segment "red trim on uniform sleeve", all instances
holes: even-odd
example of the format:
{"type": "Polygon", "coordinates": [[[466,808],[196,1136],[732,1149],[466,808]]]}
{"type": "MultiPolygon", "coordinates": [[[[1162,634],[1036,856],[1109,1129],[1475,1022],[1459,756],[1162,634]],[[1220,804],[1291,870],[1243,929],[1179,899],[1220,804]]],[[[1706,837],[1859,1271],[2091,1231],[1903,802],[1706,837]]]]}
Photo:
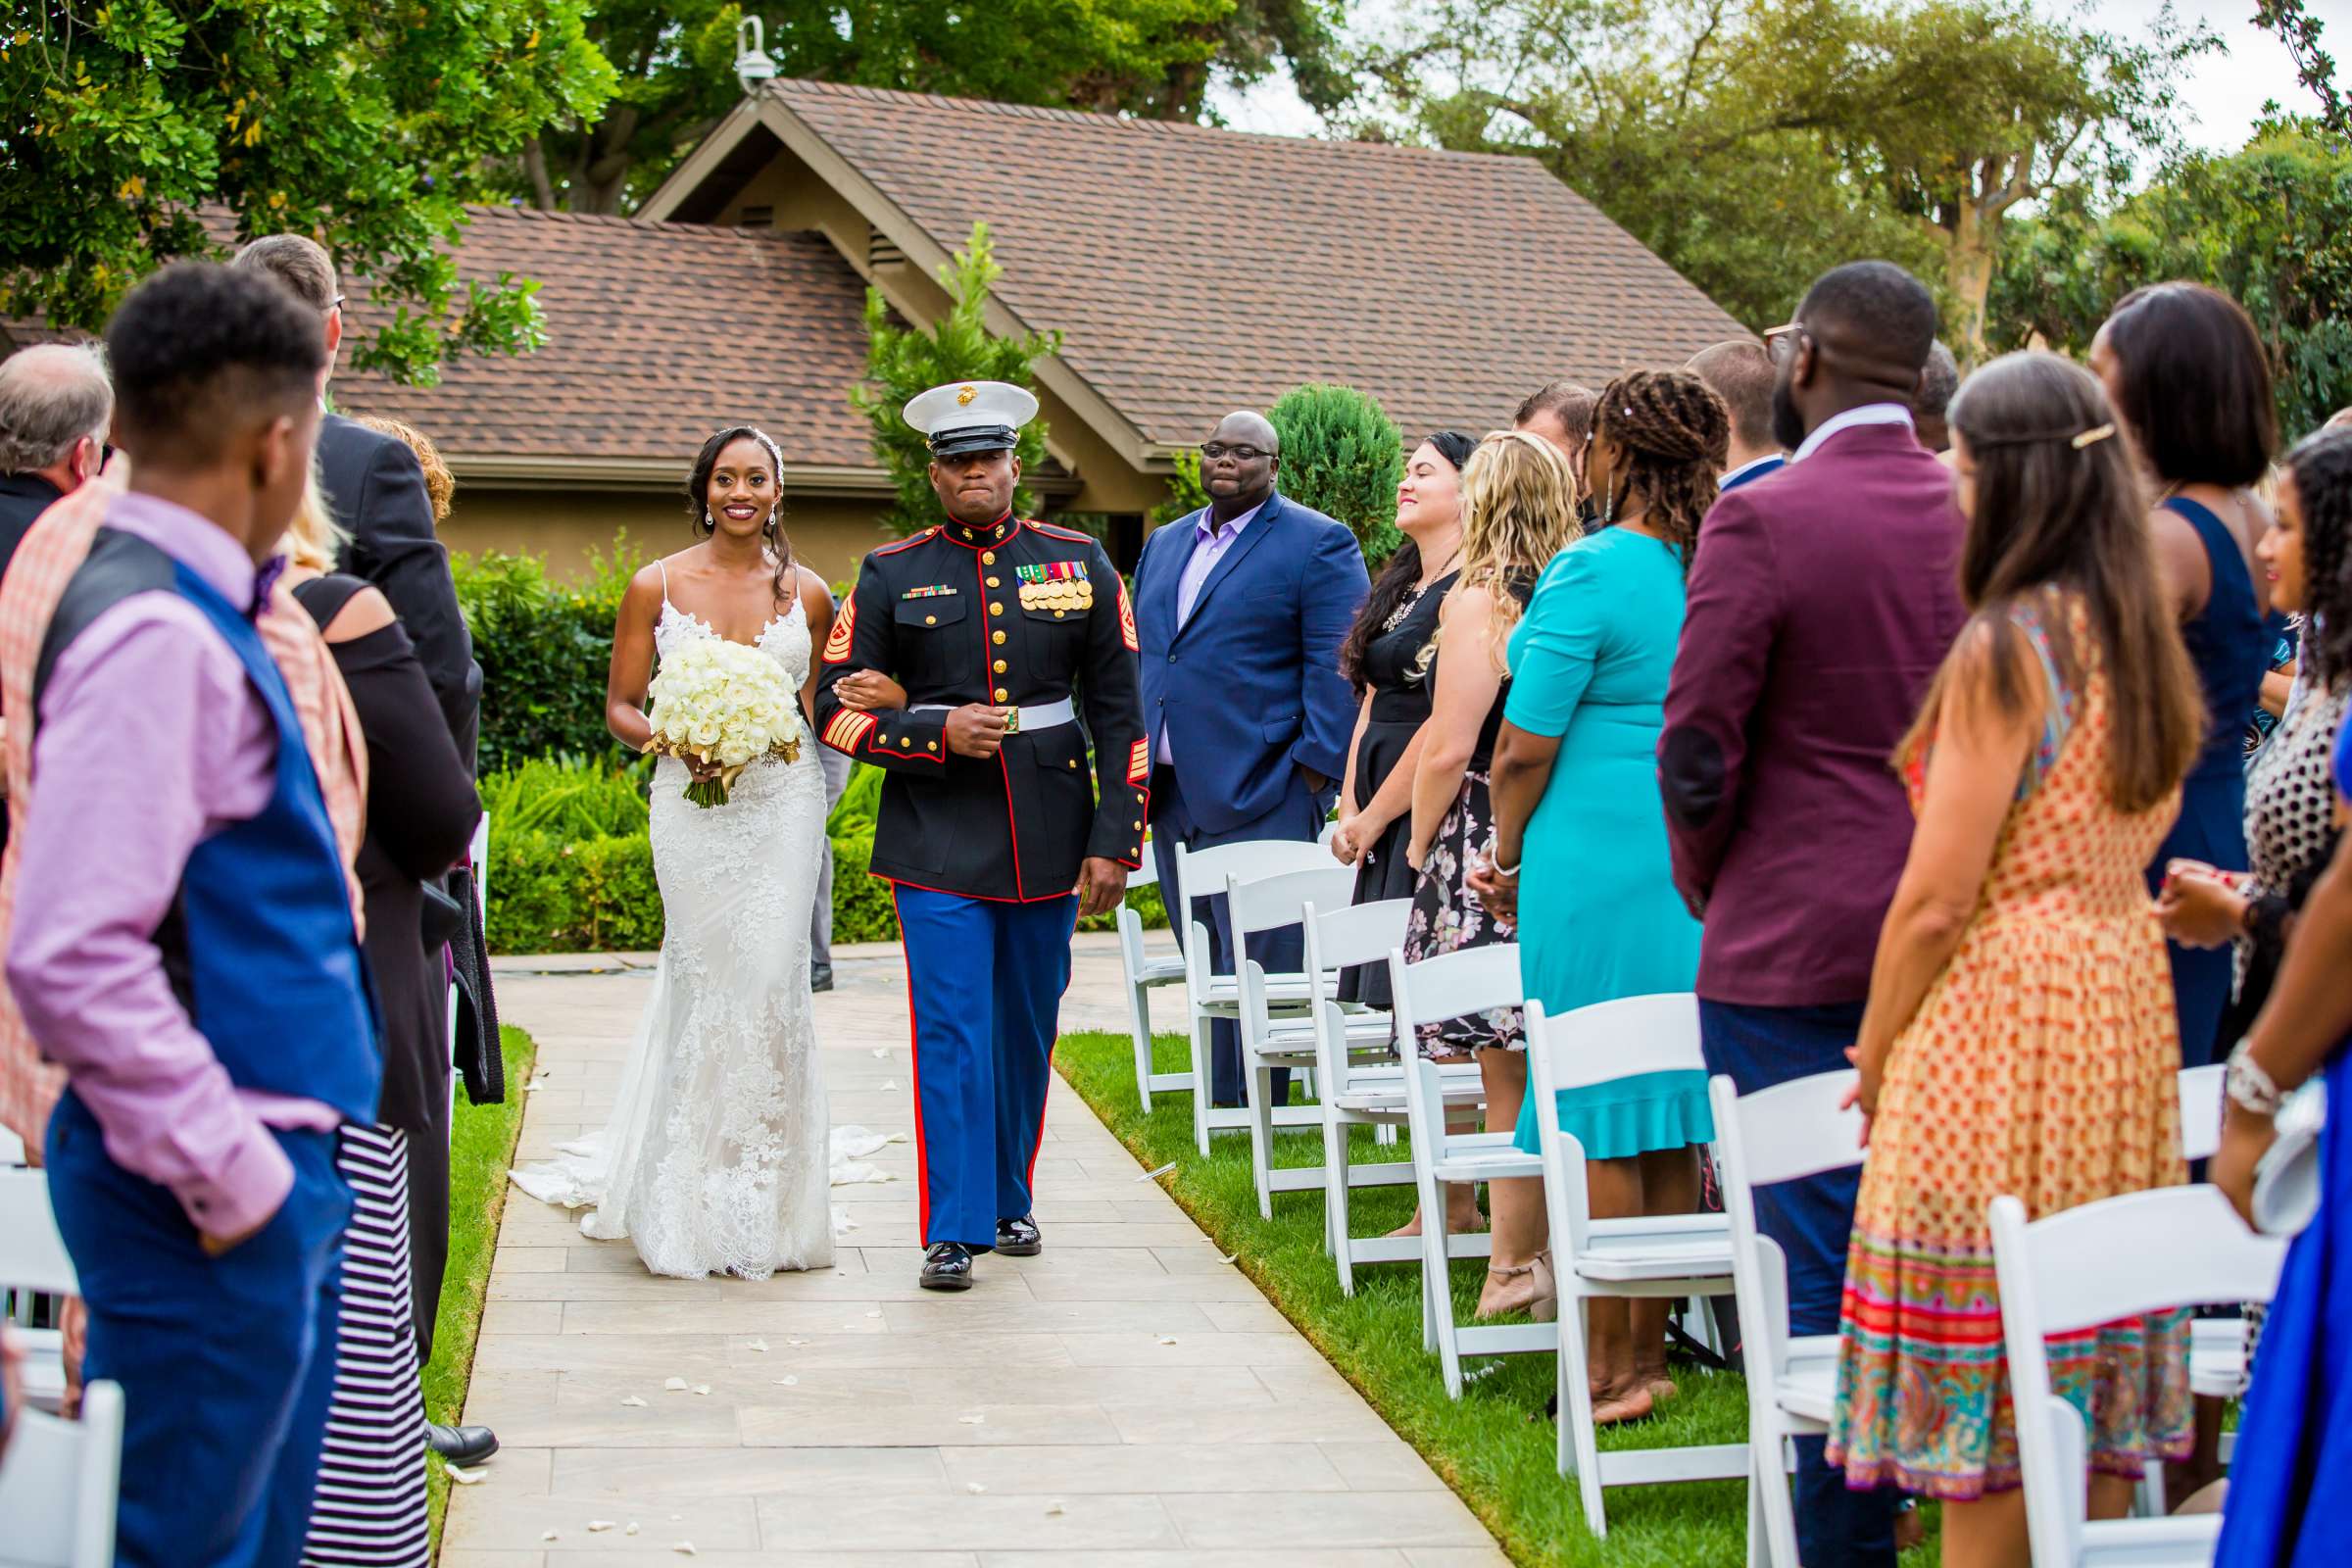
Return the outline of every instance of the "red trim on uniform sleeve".
{"type": "Polygon", "coordinates": [[[1130,784],[1142,783],[1148,780],[1150,772],[1150,752],[1148,738],[1135,740],[1131,749],[1126,780],[1130,784]]]}

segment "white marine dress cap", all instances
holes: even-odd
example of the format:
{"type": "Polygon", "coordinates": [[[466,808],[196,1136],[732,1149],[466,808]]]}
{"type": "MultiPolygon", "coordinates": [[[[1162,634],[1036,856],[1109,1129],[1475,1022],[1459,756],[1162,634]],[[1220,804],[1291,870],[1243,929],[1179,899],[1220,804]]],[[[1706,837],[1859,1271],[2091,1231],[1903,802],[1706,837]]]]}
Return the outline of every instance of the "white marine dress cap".
{"type": "Polygon", "coordinates": [[[918,394],[906,405],[902,416],[911,427],[925,434],[934,458],[1014,448],[1018,430],[1038,415],[1039,400],[1026,389],[1007,383],[984,380],[946,384],[918,394]]]}

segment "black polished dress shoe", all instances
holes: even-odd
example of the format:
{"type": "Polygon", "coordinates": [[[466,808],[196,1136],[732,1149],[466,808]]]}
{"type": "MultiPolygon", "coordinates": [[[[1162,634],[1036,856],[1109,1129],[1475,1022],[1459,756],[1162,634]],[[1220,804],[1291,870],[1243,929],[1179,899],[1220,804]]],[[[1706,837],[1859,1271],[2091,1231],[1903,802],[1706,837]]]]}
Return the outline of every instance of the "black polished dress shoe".
{"type": "Polygon", "coordinates": [[[999,1219],[997,1223],[994,1250],[998,1253],[1014,1256],[1034,1256],[1042,1252],[1042,1235],[1032,1215],[999,1219]]]}
{"type": "Polygon", "coordinates": [[[831,992],[834,988],[834,968],[828,963],[812,963],[811,968],[810,988],[812,993],[831,992]]]}
{"type": "Polygon", "coordinates": [[[965,1291],[971,1287],[972,1254],[966,1247],[955,1242],[940,1242],[932,1245],[926,1251],[919,1277],[919,1285],[925,1289],[945,1291],[965,1291]]]}
{"type": "Polygon", "coordinates": [[[447,1461],[463,1465],[478,1464],[499,1451],[499,1442],[494,1432],[484,1425],[453,1426],[428,1423],[427,1438],[428,1447],[447,1461]]]}

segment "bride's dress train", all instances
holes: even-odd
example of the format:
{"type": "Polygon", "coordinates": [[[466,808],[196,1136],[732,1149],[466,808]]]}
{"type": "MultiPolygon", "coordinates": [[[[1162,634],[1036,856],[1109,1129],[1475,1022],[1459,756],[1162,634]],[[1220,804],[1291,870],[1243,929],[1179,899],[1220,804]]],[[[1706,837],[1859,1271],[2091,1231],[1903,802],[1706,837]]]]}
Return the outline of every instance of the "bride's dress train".
{"type": "MultiPolygon", "coordinates": [[[[831,1264],[836,1227],[828,1190],[833,1183],[882,1179],[858,1161],[889,1141],[851,1127],[833,1131],[813,1034],[808,933],[826,812],[821,769],[809,735],[795,761],[756,761],[739,776],[725,805],[704,809],[683,799],[688,771],[674,759],[659,762],[651,790],[651,838],[666,925],[659,966],[616,1091],[612,1117],[600,1133],[560,1147],[558,1160],[512,1171],[515,1184],[542,1200],[590,1209],[580,1227],[592,1239],[631,1239],[649,1271],[691,1279],[723,1272],[750,1279],[831,1264]]],[[[798,600],[762,631],[758,646],[779,661],[796,690],[807,675],[810,652],[809,630],[798,600]]],[[[684,640],[717,633],[665,600],[655,635],[665,657],[684,640]]]]}

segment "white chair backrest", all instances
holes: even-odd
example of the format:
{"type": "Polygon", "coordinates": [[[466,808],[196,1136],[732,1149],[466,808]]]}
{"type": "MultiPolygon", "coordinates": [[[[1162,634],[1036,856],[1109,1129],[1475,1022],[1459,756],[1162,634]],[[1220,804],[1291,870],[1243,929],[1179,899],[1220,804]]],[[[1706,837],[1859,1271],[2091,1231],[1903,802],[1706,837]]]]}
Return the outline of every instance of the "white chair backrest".
{"type": "Polygon", "coordinates": [[[85,1387],[79,1420],[67,1422],[36,1410],[18,1411],[14,1436],[0,1463],[0,1562],[25,1568],[108,1568],[113,1563],[124,1399],[119,1384],[101,1379],[85,1387]]]}
{"type": "Polygon", "coordinates": [[[1408,897],[1335,907],[1312,900],[1305,907],[1305,960],[1309,971],[1380,963],[1402,942],[1413,903],[1408,897]]]}
{"type": "Polygon", "coordinates": [[[20,1166],[26,1163],[25,1149],[21,1139],[10,1129],[0,1126],[0,1166],[20,1166]]]}
{"type": "Polygon", "coordinates": [[[2035,1562],[2075,1563],[2085,1538],[2083,1475],[2088,1439],[2080,1411],[2051,1389],[2045,1340],[2147,1312],[2201,1301],[2267,1301],[2273,1297],[2286,1243],[2249,1231],[2215,1187],[2199,1184],[2145,1191],[2081,1205],[2030,1223],[2023,1203],[2011,1195],[1993,1199],[1989,1213],[2005,1347],[2013,1392],[2031,1546],[2035,1562]]]}
{"type": "Polygon", "coordinates": [[[1208,897],[1222,890],[1228,876],[1260,877],[1289,871],[1312,869],[1337,864],[1325,844],[1294,840],[1253,840],[1192,851],[1177,843],[1171,859],[1178,898],[1170,903],[1171,919],[1190,916],[1190,907],[1179,909],[1192,899],[1208,897]]]}
{"type": "Polygon", "coordinates": [[[1398,1038],[1407,1039],[1415,1025],[1523,1004],[1525,998],[1518,944],[1494,944],[1438,956],[1408,964],[1399,947],[1391,951],[1389,959],[1398,1038]]]}
{"type": "Polygon", "coordinates": [[[1547,1210],[1553,1227],[1554,1250],[1572,1258],[1586,1249],[1592,1226],[1585,1149],[1560,1127],[1553,1097],[1559,1092],[1637,1074],[1680,1069],[1704,1070],[1698,1047],[1696,998],[1688,992],[1625,998],[1573,1009],[1556,1017],[1548,1016],[1539,1001],[1524,1004],[1530,1087],[1542,1154],[1547,1210]]]}
{"type": "Polygon", "coordinates": [[[491,826],[489,813],[485,810],[477,821],[467,852],[473,874],[473,885],[478,916],[487,924],[487,881],[491,826]]]}
{"type": "Polygon", "coordinates": [[[1531,1009],[1526,1020],[1532,1077],[1534,1053],[1541,1051],[1547,1057],[1550,1082],[1555,1091],[1583,1088],[1639,1074],[1677,1070],[1703,1071],[1696,997],[1689,993],[1669,993],[1623,998],[1577,1008],[1554,1017],[1531,1009]]]}
{"type": "MultiPolygon", "coordinates": [[[[1305,970],[1319,989],[1314,1013],[1319,1096],[1344,1094],[1350,1086],[1353,1065],[1347,1036],[1347,1017],[1336,1001],[1320,1000],[1320,976],[1331,970],[1379,961],[1403,940],[1412,906],[1411,899],[1395,899],[1334,909],[1325,914],[1311,902],[1303,909],[1305,970]]],[[[1393,1048],[1382,1063],[1393,1060],[1393,1048]]]]}
{"type": "Polygon", "coordinates": [[[1148,840],[1139,858],[1141,864],[1127,874],[1126,887],[1130,894],[1145,887],[1157,885],[1158,877],[1156,858],[1148,840]]]}
{"type": "Polygon", "coordinates": [[[2252,1232],[2216,1188],[2200,1184],[2152,1190],[2095,1201],[2028,1223],[2022,1203],[2011,1198],[1996,1199],[1991,1209],[2005,1321],[2010,1316],[2012,1274],[2026,1281],[2017,1302],[2019,1329],[2030,1326],[2040,1337],[2071,1333],[2150,1311],[2203,1301],[2267,1302],[2275,1292],[2287,1242],[2252,1232]]]}
{"type": "MultiPolygon", "coordinates": [[[[1853,1071],[1841,1069],[1783,1083],[1740,1097],[1727,1077],[1717,1079],[1732,1096],[1735,1109],[1730,1119],[1735,1125],[1747,1186],[1766,1186],[1861,1164],[1865,1152],[1860,1142],[1863,1120],[1859,1107],[1841,1107],[1840,1102],[1857,1078],[1853,1071]]],[[[1725,1116],[1716,1117],[1719,1140],[1727,1139],[1725,1116]]],[[[1728,1168],[1731,1160],[1728,1143],[1718,1143],[1728,1168]]]]}
{"type": "Polygon", "coordinates": [[[2188,1160],[2208,1159],[2218,1152],[2222,1128],[2226,1063],[2215,1063],[2181,1070],[2179,1080],[2179,1105],[2184,1156],[2188,1160]]]}
{"type": "Polygon", "coordinates": [[[0,1169],[0,1287],[57,1295],[77,1294],[75,1273],[51,1210],[45,1170],[31,1168],[0,1169]]]}
{"type": "Polygon", "coordinates": [[[1777,1380],[1788,1358],[1788,1317],[1786,1254],[1757,1225],[1753,1196],[1755,1188],[1861,1163],[1860,1111],[1839,1106],[1855,1075],[1849,1071],[1833,1071],[1770,1087],[1742,1097],[1729,1076],[1716,1075],[1709,1084],[1724,1206],[1733,1238],[1733,1275],[1742,1307],[1742,1356],[1750,1386],[1770,1388],[1777,1380]]]}
{"type": "Polygon", "coordinates": [[[1328,859],[1323,867],[1256,875],[1229,873],[1226,881],[1231,926],[1237,941],[1246,934],[1279,930],[1302,924],[1304,907],[1310,904],[1332,910],[1346,906],[1352,895],[1356,872],[1328,859]]]}

